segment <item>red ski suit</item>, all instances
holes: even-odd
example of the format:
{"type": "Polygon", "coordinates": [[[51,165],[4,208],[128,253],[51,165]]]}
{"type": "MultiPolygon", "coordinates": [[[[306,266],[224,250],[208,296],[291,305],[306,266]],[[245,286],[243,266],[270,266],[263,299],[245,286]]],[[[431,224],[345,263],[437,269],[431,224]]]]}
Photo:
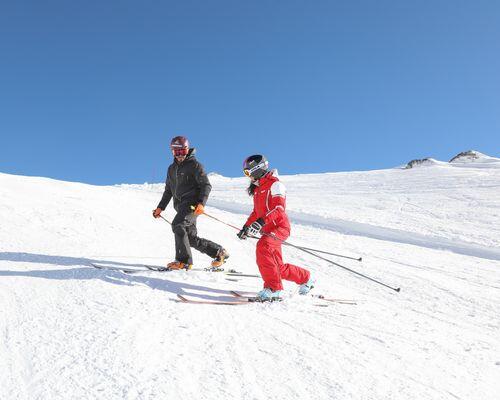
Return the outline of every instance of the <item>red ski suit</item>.
{"type": "Polygon", "coordinates": [[[309,279],[310,275],[309,271],[297,266],[290,264],[283,264],[282,257],[281,244],[290,236],[290,224],[285,211],[286,203],[286,190],[283,184],[279,181],[276,170],[273,170],[260,179],[253,195],[254,203],[254,209],[244,226],[248,226],[261,217],[265,224],[261,231],[263,234],[259,240],[256,247],[256,261],[263,279],[265,288],[269,288],[274,291],[283,289],[282,283],[282,279],[289,280],[299,284],[306,283],[309,279]]]}

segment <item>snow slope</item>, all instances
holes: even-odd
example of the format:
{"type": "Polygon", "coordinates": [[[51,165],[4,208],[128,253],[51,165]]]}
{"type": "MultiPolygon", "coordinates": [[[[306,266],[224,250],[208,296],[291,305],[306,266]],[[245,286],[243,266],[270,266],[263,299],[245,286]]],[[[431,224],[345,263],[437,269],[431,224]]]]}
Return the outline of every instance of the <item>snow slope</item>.
{"type": "MultiPolygon", "coordinates": [[[[163,185],[126,185],[103,187],[38,178],[0,174],[0,399],[269,399],[497,399],[500,388],[500,162],[490,160],[486,162],[439,164],[412,169],[288,176],[282,178],[288,189],[288,209],[294,222],[291,243],[362,257],[362,263],[330,256],[332,260],[401,289],[399,294],[290,247],[284,249],[285,259],[311,269],[318,278],[317,293],[358,300],[358,305],[315,306],[319,300],[294,296],[295,284],[285,285],[291,297],[281,304],[253,304],[236,307],[176,303],[176,293],[191,293],[203,298],[230,299],[227,290],[259,290],[261,281],[252,277],[229,282],[223,275],[192,271],[168,273],[142,272],[133,275],[91,268],[91,261],[125,266],[143,261],[160,265],[173,258],[173,236],[167,223],[150,216],[161,195],[163,185]]],[[[212,176],[213,191],[206,212],[238,227],[243,223],[251,204],[244,192],[246,180],[212,176]]],[[[200,235],[222,243],[233,254],[227,266],[255,274],[254,242],[237,240],[235,230],[205,217],[198,218],[200,235]]],[[[209,258],[196,252],[194,261],[200,266],[208,265],[209,258]]],[[[170,205],[165,217],[172,218],[170,205]]]]}

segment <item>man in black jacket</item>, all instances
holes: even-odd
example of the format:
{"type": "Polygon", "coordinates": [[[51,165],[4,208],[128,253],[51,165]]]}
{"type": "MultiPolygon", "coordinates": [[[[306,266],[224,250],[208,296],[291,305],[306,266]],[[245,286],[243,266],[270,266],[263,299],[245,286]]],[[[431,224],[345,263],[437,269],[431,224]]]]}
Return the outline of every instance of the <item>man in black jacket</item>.
{"type": "Polygon", "coordinates": [[[213,258],[212,267],[220,267],[229,256],[226,250],[216,243],[197,236],[196,220],[197,216],[203,214],[205,205],[211,190],[211,186],[203,167],[195,158],[195,148],[189,148],[188,139],[182,136],[177,136],[172,139],[170,147],[174,156],[174,162],[169,166],[164,193],[160,202],[153,212],[153,217],[157,219],[173,197],[174,209],[178,212],[172,222],[172,227],[175,237],[176,256],[174,261],[166,265],[170,269],[190,269],[193,263],[191,246],[213,258]]]}

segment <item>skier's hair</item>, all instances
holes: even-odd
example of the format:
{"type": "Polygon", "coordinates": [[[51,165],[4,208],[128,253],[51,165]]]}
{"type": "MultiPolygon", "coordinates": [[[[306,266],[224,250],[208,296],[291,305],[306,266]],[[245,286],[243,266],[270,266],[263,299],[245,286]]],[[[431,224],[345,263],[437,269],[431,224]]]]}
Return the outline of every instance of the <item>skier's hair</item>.
{"type": "Polygon", "coordinates": [[[250,184],[247,189],[247,192],[249,196],[253,196],[255,191],[257,187],[258,186],[253,183],[250,183],[250,184]]]}

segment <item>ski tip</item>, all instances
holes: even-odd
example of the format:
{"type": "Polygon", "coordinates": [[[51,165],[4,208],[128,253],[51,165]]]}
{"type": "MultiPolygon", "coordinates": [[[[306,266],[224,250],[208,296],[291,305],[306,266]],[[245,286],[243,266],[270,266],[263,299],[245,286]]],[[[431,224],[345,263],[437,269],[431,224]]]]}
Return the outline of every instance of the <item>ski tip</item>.
{"type": "Polygon", "coordinates": [[[396,288],[395,291],[399,293],[401,288],[396,288]]]}
{"type": "Polygon", "coordinates": [[[358,260],[360,263],[362,261],[362,257],[359,257],[358,260]]]}

